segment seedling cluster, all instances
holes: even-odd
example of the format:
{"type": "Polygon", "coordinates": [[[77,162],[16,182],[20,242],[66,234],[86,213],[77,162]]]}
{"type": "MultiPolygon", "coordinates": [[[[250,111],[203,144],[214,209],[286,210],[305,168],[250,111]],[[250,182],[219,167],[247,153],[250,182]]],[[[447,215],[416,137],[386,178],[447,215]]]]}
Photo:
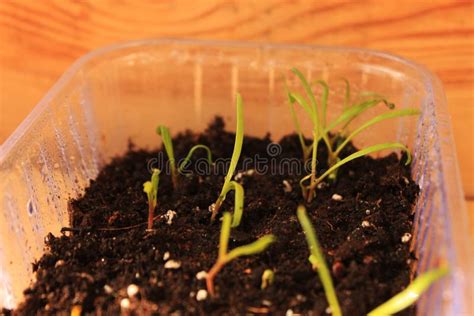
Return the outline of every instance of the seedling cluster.
{"type": "Polygon", "coordinates": [[[406,152],[408,156],[406,164],[409,164],[411,159],[408,148],[400,143],[385,143],[370,146],[341,159],[342,150],[359,134],[377,123],[390,119],[412,115],[418,115],[420,111],[411,108],[391,111],[380,115],[368,121],[347,135],[347,130],[350,123],[370,108],[382,103],[392,110],[394,105],[378,94],[366,94],[371,99],[350,105],[350,86],[346,79],[346,91],[343,112],[333,121],[329,123],[327,117],[327,113],[329,89],[328,84],[321,80],[316,82],[323,90],[320,103],[318,103],[309,82],[298,69],[293,68],[292,72],[298,77],[306,94],[306,98],[299,93],[290,91],[287,86],[287,94],[290,105],[290,110],[302,149],[304,160],[311,159],[311,173],[300,180],[300,184],[304,198],[308,203],[315,197],[317,185],[328,177],[334,179],[337,175],[337,170],[346,163],[363,156],[376,152],[388,149],[400,149],[406,152]],[[307,145],[303,135],[299,121],[294,108],[295,104],[301,105],[312,124],[312,143],[307,145]],[[317,176],[317,162],[318,146],[321,140],[327,149],[329,169],[321,175],[317,176]]]}
{"type": "MultiPolygon", "coordinates": [[[[311,161],[311,173],[299,180],[304,202],[311,202],[315,196],[318,185],[327,178],[336,180],[338,169],[353,160],[380,151],[390,149],[399,149],[407,153],[407,165],[411,160],[410,153],[406,146],[400,143],[384,143],[370,146],[343,157],[343,150],[355,137],[375,124],[391,119],[419,114],[418,109],[394,109],[394,105],[381,96],[373,93],[364,95],[367,99],[359,102],[351,103],[350,84],[346,79],[343,111],[336,119],[330,122],[327,117],[329,90],[328,84],[321,80],[314,83],[322,88],[321,100],[317,102],[311,86],[307,80],[299,70],[293,67],[292,72],[297,76],[305,92],[306,97],[285,87],[291,114],[302,150],[303,158],[311,161]],[[390,111],[370,119],[352,131],[348,131],[350,124],[363,113],[378,104],[384,104],[390,111]],[[295,105],[301,106],[312,124],[312,139],[310,144],[306,143],[295,109],[295,105]],[[328,169],[317,175],[317,162],[318,146],[321,142],[326,147],[328,154],[328,169]]],[[[269,247],[276,239],[272,234],[265,235],[254,242],[228,251],[231,229],[239,226],[243,215],[244,197],[244,189],[241,184],[232,180],[241,154],[244,135],[243,98],[237,93],[236,100],[236,110],[237,122],[234,146],[230,166],[220,193],[211,208],[211,222],[215,221],[223,202],[230,191],[235,190],[234,213],[223,212],[217,260],[206,275],[207,290],[211,296],[215,296],[214,280],[225,265],[239,257],[259,254],[269,247]]],[[[342,315],[341,310],[332,278],[314,229],[304,206],[300,205],[297,210],[297,217],[306,237],[309,251],[309,261],[321,280],[331,313],[336,316],[342,315]]],[[[433,283],[448,273],[448,268],[442,267],[419,276],[403,291],[369,313],[373,316],[394,314],[411,305],[433,283]]],[[[165,150],[169,159],[173,187],[177,190],[179,181],[178,175],[182,173],[196,150],[201,149],[206,151],[209,164],[212,164],[212,154],[210,148],[202,144],[194,145],[177,168],[171,137],[167,127],[159,126],[156,131],[162,138],[165,150]]],[[[154,211],[157,205],[157,196],[160,170],[154,169],[151,180],[144,183],[144,190],[147,194],[149,207],[148,230],[152,230],[154,211]]],[[[262,275],[261,286],[262,290],[270,286],[275,278],[274,270],[266,269],[262,275]]]]}

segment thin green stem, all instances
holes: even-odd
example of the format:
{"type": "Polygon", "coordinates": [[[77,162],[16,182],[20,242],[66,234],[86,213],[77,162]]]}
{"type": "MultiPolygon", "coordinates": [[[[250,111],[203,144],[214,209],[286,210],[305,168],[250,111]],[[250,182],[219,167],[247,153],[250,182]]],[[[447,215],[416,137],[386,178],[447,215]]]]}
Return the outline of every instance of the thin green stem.
{"type": "Polygon", "coordinates": [[[221,192],[216,201],[213,208],[211,218],[211,222],[213,222],[220,208],[222,203],[225,199],[225,193],[228,192],[228,187],[231,180],[235,171],[241,153],[244,135],[244,125],[243,102],[241,96],[237,92],[236,100],[237,124],[235,140],[233,152],[229,169],[225,178],[223,186],[221,192]]]}
{"type": "Polygon", "coordinates": [[[226,212],[223,215],[222,226],[220,236],[218,257],[216,262],[209,271],[206,277],[206,282],[207,288],[212,297],[215,295],[214,286],[214,278],[224,266],[224,265],[237,258],[243,256],[247,256],[257,254],[263,252],[272,243],[277,239],[272,235],[265,235],[253,243],[235,248],[228,252],[227,253],[230,234],[232,217],[230,213],[226,212]]]}
{"type": "Polygon", "coordinates": [[[297,210],[297,216],[306,238],[311,256],[310,257],[310,261],[313,265],[313,269],[316,270],[322,283],[327,300],[333,316],[341,316],[342,314],[331,276],[331,274],[326,262],[321,248],[314,229],[309,218],[306,213],[306,209],[304,206],[300,205],[297,210]]]}
{"type": "Polygon", "coordinates": [[[173,186],[176,190],[177,189],[178,183],[176,164],[175,159],[172,140],[170,135],[169,130],[166,126],[161,125],[156,128],[156,133],[161,136],[165,150],[169,159],[170,167],[171,171],[171,175],[173,186]]]}

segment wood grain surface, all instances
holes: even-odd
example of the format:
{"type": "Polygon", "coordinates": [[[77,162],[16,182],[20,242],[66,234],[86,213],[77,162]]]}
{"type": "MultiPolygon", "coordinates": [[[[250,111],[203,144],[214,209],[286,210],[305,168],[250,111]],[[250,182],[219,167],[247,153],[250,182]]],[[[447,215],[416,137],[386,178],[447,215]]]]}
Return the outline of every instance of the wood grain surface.
{"type": "Polygon", "coordinates": [[[474,120],[474,5],[472,1],[260,1],[157,1],[153,2],[129,1],[8,1],[0,1],[0,143],[5,140],[64,71],[80,56],[98,47],[125,40],[156,37],[174,37],[246,40],[262,42],[299,43],[366,47],[395,53],[425,65],[440,77],[446,90],[466,196],[474,199],[474,145],[472,140],[474,120]]]}

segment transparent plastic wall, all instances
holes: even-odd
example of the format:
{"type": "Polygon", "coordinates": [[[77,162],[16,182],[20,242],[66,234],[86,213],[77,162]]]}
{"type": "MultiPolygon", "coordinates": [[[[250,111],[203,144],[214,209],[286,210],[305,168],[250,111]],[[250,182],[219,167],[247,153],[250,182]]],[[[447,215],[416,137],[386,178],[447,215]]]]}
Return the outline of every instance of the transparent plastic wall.
{"type": "MultiPolygon", "coordinates": [[[[421,272],[445,263],[451,267],[452,274],[436,285],[419,301],[418,315],[467,315],[472,313],[472,252],[468,224],[444,94],[438,80],[421,67],[397,57],[381,53],[355,49],[168,40],[149,40],[128,43],[105,48],[87,55],[74,64],[64,75],[0,149],[0,306],[13,307],[22,300],[22,291],[33,279],[31,263],[44,252],[44,238],[48,233],[59,234],[60,228],[69,224],[68,200],[81,194],[88,183],[111,157],[125,153],[130,139],[139,147],[153,148],[159,145],[154,129],[158,123],[169,125],[174,133],[187,129],[201,131],[216,114],[222,115],[231,129],[234,124],[234,96],[237,91],[242,94],[245,105],[246,134],[262,136],[269,131],[275,140],[294,130],[284,94],[284,77],[294,90],[300,87],[288,70],[296,66],[312,80],[325,79],[333,89],[330,95],[330,118],[340,110],[344,88],[343,78],[350,80],[352,96],[363,91],[375,91],[386,96],[400,107],[419,107],[423,114],[418,118],[405,118],[378,125],[357,140],[359,145],[396,140],[408,144],[414,153],[413,174],[422,191],[416,206],[416,227],[412,246],[419,258],[414,269],[421,272]]],[[[374,108],[370,116],[384,109],[374,108]]]]}

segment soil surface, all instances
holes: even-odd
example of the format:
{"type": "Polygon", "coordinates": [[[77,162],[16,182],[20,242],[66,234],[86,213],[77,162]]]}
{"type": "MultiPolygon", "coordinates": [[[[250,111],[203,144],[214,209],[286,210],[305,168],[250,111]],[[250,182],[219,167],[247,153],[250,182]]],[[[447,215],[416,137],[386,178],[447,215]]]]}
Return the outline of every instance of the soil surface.
{"type": "MultiPolygon", "coordinates": [[[[89,313],[108,315],[117,313],[177,315],[232,315],[255,314],[289,315],[294,314],[327,315],[327,304],[320,280],[308,261],[309,254],[304,235],[296,217],[296,209],[302,198],[298,183],[305,170],[271,170],[285,159],[302,163],[299,143],[296,135],[289,135],[266,150],[272,139],[246,137],[238,169],[246,171],[236,176],[245,189],[244,214],[240,226],[232,230],[229,249],[252,242],[266,234],[275,234],[278,240],[261,254],[237,259],[226,265],[216,278],[216,297],[197,300],[198,290],[206,289],[205,280],[196,278],[199,272],[209,270],[216,260],[221,222],[210,223],[209,207],[217,198],[224,180],[224,173],[214,166],[212,174],[198,175],[196,171],[179,177],[179,188],[174,190],[169,176],[164,171],[160,178],[155,226],[155,232],[146,232],[147,201],[141,185],[151,176],[146,167],[150,160],[165,154],[159,150],[152,151],[136,149],[131,145],[127,154],[112,160],[90,184],[83,196],[71,201],[72,229],[65,229],[61,236],[46,236],[46,254],[33,264],[37,280],[25,292],[26,300],[14,313],[19,315],[89,313]],[[268,159],[266,172],[253,165],[242,166],[245,159],[257,156],[268,159]],[[261,290],[261,277],[264,269],[272,269],[276,275],[273,284],[261,290]],[[177,213],[172,220],[166,215],[170,209],[177,213]]],[[[336,182],[325,182],[317,191],[317,197],[306,205],[331,270],[344,315],[363,315],[401,290],[409,283],[411,267],[415,259],[409,248],[410,242],[402,242],[402,235],[412,232],[414,203],[419,189],[411,179],[409,167],[405,166],[405,158],[392,154],[379,160],[365,157],[351,162],[339,170],[336,182]]],[[[173,140],[177,159],[184,157],[193,145],[200,143],[210,146],[215,159],[231,157],[235,135],[224,130],[224,120],[217,118],[204,133],[197,135],[190,132],[181,133],[173,140]]],[[[327,168],[325,146],[320,145],[318,156],[318,174],[327,168]]],[[[197,158],[205,158],[205,152],[197,151],[187,171],[198,167],[197,158]]],[[[221,210],[232,211],[234,195],[230,192],[221,210]]],[[[342,156],[348,155],[356,149],[349,145],[342,156]]],[[[412,308],[403,315],[414,313],[412,308]]]]}

